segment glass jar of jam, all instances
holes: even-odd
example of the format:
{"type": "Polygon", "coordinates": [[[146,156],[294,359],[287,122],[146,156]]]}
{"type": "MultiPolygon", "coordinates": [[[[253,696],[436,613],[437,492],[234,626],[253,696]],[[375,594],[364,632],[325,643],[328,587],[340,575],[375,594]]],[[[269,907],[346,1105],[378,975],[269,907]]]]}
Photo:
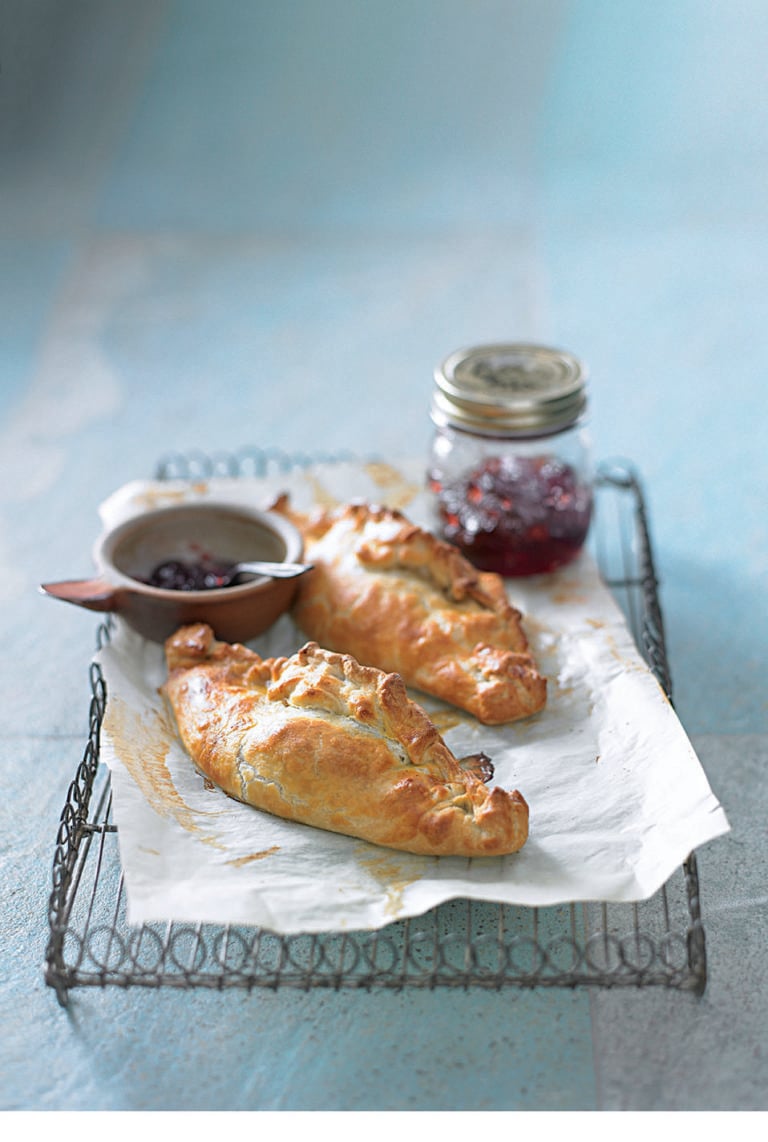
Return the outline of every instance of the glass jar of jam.
{"type": "Polygon", "coordinates": [[[476,567],[513,577],[550,572],[572,561],[581,551],[590,526],[593,495],[591,448],[585,421],[587,409],[587,377],[583,365],[570,353],[533,344],[494,344],[454,352],[436,369],[431,414],[435,426],[429,463],[428,480],[435,497],[440,535],[457,546],[476,567]]]}

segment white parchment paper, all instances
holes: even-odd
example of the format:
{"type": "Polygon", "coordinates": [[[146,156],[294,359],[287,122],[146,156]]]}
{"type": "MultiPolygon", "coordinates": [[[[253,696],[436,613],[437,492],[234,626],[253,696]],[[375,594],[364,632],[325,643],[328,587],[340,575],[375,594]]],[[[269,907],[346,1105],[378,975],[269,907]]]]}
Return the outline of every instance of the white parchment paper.
{"type": "MultiPolygon", "coordinates": [[[[494,760],[494,784],[521,790],[530,806],[530,837],[522,852],[509,857],[479,859],[418,857],[284,821],[233,801],[201,778],[182,749],[157,689],[166,676],[162,648],[138,637],[119,622],[109,644],[97,653],[109,694],[100,748],[110,770],[131,924],[157,920],[254,924],[281,933],[373,929],[459,896],[531,906],[588,900],[631,901],[652,896],[694,848],[728,831],[728,823],[678,718],[636,649],[624,619],[588,555],[557,574],[508,582],[509,598],[523,612],[527,636],[549,687],[547,708],[526,722],[491,729],[453,708],[414,691],[458,757],[482,750],[494,760]]],[[[225,499],[266,508],[277,492],[288,491],[298,508],[362,499],[402,509],[414,522],[430,526],[431,504],[423,489],[422,463],[401,462],[396,465],[333,464],[264,478],[215,479],[207,482],[134,482],[118,490],[101,508],[103,523],[112,525],[136,513],[182,500],[225,499]]],[[[251,646],[263,656],[293,653],[307,640],[287,615],[251,646]]]]}

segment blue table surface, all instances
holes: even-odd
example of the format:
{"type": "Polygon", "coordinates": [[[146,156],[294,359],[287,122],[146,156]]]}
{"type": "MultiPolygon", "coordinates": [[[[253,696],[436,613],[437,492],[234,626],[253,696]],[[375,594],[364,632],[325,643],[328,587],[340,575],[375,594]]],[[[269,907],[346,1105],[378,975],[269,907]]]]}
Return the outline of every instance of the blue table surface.
{"type": "Polygon", "coordinates": [[[761,1110],[768,1107],[768,912],[765,895],[768,731],[765,685],[768,463],[765,378],[768,365],[768,102],[765,83],[768,7],[764,0],[284,0],[137,0],[130,4],[34,0],[0,7],[0,560],[2,564],[3,682],[0,932],[0,1108],[7,1110],[761,1110]],[[149,475],[168,452],[249,447],[418,457],[427,449],[432,368],[453,348],[493,340],[527,340],[568,347],[590,365],[594,448],[599,458],[628,457],[642,473],[651,519],[677,709],[733,829],[698,852],[710,977],[702,998],[660,989],[427,993],[228,993],[82,989],[64,1011],[43,978],[53,838],[87,730],[87,687],[94,617],[40,597],[38,582],[89,573],[99,502],[124,481],[149,475]]]}

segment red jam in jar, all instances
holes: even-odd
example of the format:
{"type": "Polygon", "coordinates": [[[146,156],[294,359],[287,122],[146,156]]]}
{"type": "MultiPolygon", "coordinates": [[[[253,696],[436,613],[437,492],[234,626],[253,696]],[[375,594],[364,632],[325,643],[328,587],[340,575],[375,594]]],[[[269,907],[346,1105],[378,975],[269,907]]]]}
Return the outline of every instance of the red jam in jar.
{"type": "Polygon", "coordinates": [[[458,546],[470,561],[480,568],[510,577],[549,572],[572,561],[582,549],[590,524],[592,503],[591,487],[580,481],[572,466],[554,457],[497,457],[490,457],[459,479],[445,484],[433,474],[430,479],[430,487],[437,497],[443,537],[458,546]]]}
{"type": "Polygon", "coordinates": [[[453,354],[437,371],[432,416],[436,426],[427,481],[434,495],[439,530],[443,538],[455,544],[476,567],[511,577],[547,573],[572,561],[583,547],[591,522],[592,492],[589,446],[583,419],[586,403],[584,370],[576,359],[562,352],[529,345],[495,345],[453,354]]]}

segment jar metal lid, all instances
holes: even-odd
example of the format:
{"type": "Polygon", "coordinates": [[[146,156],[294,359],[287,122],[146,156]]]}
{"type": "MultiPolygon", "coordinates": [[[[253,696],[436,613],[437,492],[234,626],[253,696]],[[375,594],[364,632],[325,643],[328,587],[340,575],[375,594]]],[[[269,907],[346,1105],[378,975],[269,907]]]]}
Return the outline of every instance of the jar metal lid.
{"type": "Polygon", "coordinates": [[[455,351],[436,368],[431,415],[434,423],[487,435],[511,436],[545,434],[562,430],[577,422],[587,407],[587,374],[582,362],[566,351],[528,343],[486,345],[455,351]]]}

